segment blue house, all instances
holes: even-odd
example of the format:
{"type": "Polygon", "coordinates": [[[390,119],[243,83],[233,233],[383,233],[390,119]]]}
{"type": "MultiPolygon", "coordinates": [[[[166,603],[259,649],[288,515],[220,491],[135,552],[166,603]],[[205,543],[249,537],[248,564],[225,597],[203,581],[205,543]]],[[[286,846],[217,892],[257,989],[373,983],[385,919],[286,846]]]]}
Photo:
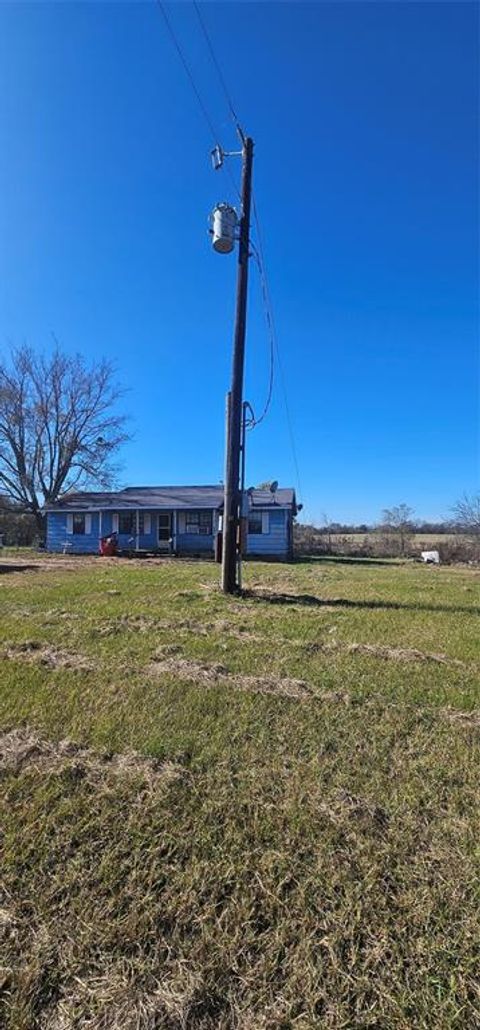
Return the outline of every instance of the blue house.
{"type": "MultiPolygon", "coordinates": [[[[83,492],[65,494],[61,499],[45,506],[47,526],[46,547],[49,552],[88,554],[98,553],[101,538],[116,532],[119,550],[178,555],[214,555],[217,534],[221,529],[223,502],[223,486],[161,487],[130,487],[118,492],[83,492]]],[[[294,490],[289,487],[273,491],[252,488],[244,494],[243,510],[245,521],[247,555],[287,560],[292,557],[293,519],[298,510],[294,490]]]]}

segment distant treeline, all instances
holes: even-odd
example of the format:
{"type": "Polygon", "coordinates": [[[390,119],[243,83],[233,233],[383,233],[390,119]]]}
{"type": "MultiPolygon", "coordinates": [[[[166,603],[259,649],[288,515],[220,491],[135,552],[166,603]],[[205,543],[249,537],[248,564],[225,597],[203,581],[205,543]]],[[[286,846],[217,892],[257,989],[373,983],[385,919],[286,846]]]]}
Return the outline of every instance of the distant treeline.
{"type": "MultiPolygon", "coordinates": [[[[328,533],[338,535],[354,535],[378,532],[382,528],[375,524],[346,524],[332,521],[321,526],[302,524],[305,528],[313,531],[317,533],[328,533]]],[[[409,521],[409,531],[414,534],[423,534],[430,535],[452,533],[452,528],[451,523],[445,522],[429,522],[425,521],[421,522],[409,521]]],[[[467,532],[467,530],[456,527],[455,532],[467,532]]]]}
{"type": "Polygon", "coordinates": [[[419,558],[422,550],[438,549],[442,563],[476,562],[480,560],[480,539],[463,527],[454,527],[445,523],[424,523],[412,524],[401,529],[386,525],[371,527],[359,525],[332,523],[325,527],[296,523],[294,527],[294,552],[298,556],[332,555],[369,558],[419,558]]]}
{"type": "Polygon", "coordinates": [[[39,542],[39,532],[34,516],[4,497],[0,497],[0,534],[4,546],[32,546],[39,542]]]}

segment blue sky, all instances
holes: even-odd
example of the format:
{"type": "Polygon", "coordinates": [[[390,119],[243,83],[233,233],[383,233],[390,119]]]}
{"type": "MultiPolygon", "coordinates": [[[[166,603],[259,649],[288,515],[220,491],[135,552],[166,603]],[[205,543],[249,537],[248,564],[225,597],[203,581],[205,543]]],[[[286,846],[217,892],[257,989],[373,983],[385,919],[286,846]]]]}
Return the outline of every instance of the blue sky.
{"type": "MultiPolygon", "coordinates": [[[[241,121],[255,140],[255,186],[307,519],[376,520],[382,508],[405,500],[422,517],[441,517],[462,491],[477,489],[479,468],[478,263],[478,8],[468,3],[267,3],[203,3],[202,9],[241,121]]],[[[114,358],[127,392],[122,407],[131,414],[134,439],[124,450],[124,483],[215,483],[223,477],[224,396],[229,384],[236,258],[216,256],[210,248],[206,218],[217,199],[235,200],[228,176],[210,170],[211,139],[156,5],[152,3],[0,4],[0,347],[25,341],[48,350],[54,333],[67,351],[114,358]]],[[[224,147],[236,148],[234,129],[191,3],[166,6],[224,147]]],[[[275,477],[285,485],[297,485],[279,376],[269,418],[249,436],[248,484],[275,477]]],[[[268,347],[257,274],[252,262],[245,395],[260,410],[268,387],[268,347]]]]}

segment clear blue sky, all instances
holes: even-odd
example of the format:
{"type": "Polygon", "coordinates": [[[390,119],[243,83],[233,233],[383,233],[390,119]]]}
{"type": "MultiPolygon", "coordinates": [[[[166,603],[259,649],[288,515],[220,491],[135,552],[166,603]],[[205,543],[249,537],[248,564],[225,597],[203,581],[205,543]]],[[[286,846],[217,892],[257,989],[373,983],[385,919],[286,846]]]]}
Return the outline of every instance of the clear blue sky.
{"type": "MultiPolygon", "coordinates": [[[[241,120],[256,141],[256,189],[307,518],[374,520],[384,507],[406,500],[424,517],[441,517],[462,491],[477,489],[479,467],[478,402],[478,8],[468,3],[267,3],[207,3],[201,6],[241,120]]],[[[0,5],[0,347],[26,340],[37,348],[50,348],[54,332],[66,350],[112,357],[129,391],[123,403],[132,416],[133,441],[125,450],[124,483],[213,483],[222,479],[224,398],[229,381],[236,259],[217,256],[210,249],[206,217],[217,199],[235,200],[228,177],[209,168],[210,136],[156,5],[152,3],[4,4],[0,5]]],[[[224,146],[236,147],[233,127],[191,3],[168,4],[168,10],[224,146]]],[[[248,484],[275,477],[284,485],[297,485],[279,379],[270,416],[249,438],[248,484]]],[[[245,396],[260,410],[267,390],[268,350],[257,277],[253,264],[245,396]]]]}

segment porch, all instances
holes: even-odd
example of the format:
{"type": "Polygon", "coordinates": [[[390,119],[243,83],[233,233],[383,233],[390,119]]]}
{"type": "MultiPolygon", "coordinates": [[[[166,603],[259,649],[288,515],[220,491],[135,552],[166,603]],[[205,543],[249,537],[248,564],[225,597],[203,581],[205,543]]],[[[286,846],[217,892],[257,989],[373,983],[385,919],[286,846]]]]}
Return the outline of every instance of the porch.
{"type": "Polygon", "coordinates": [[[71,553],[98,553],[101,539],[116,533],[118,544],[118,552],[122,554],[146,554],[165,555],[188,554],[213,555],[216,534],[218,530],[218,513],[211,509],[177,509],[147,510],[139,508],[113,511],[104,508],[94,511],[59,513],[49,520],[48,547],[53,550],[67,549],[71,553]]]}

